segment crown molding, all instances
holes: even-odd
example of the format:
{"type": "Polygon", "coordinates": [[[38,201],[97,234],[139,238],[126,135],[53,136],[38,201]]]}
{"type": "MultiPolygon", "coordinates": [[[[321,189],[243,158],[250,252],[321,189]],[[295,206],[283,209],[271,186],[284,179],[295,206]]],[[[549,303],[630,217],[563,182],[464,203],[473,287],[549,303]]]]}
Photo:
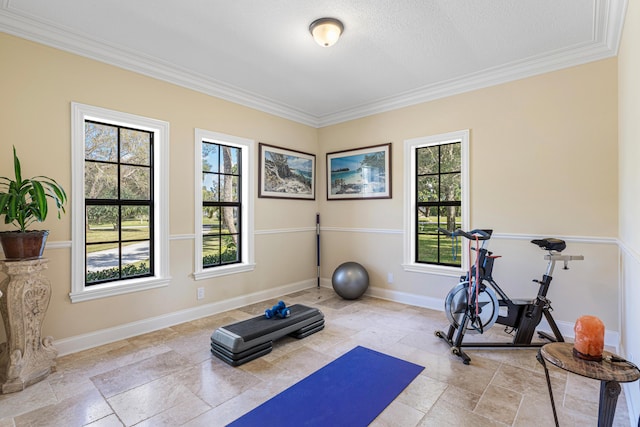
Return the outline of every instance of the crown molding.
{"type": "Polygon", "coordinates": [[[615,56],[615,52],[602,43],[594,43],[561,50],[536,57],[530,58],[502,66],[488,69],[482,71],[419,88],[373,102],[356,106],[352,108],[329,114],[318,119],[318,128],[390,111],[463,93],[481,89],[559,70],[615,56]]]}
{"type": "Polygon", "coordinates": [[[4,0],[0,7],[0,31],[121,68],[177,85],[302,124],[317,128],[328,126],[480,89],[616,56],[620,42],[628,0],[595,0],[595,12],[593,40],[587,43],[470,74],[458,78],[429,85],[325,115],[318,116],[247,91],[187,70],[168,62],[99,40],[88,38],[84,35],[46,21],[35,19],[10,8],[8,0],[4,0]]]}
{"type": "Polygon", "coordinates": [[[30,17],[9,9],[4,6],[0,11],[0,31],[35,42],[144,75],[202,93],[310,126],[317,127],[317,117],[297,109],[274,101],[242,89],[182,68],[176,65],[124,47],[111,44],[105,41],[89,38],[70,29],[30,17]]]}

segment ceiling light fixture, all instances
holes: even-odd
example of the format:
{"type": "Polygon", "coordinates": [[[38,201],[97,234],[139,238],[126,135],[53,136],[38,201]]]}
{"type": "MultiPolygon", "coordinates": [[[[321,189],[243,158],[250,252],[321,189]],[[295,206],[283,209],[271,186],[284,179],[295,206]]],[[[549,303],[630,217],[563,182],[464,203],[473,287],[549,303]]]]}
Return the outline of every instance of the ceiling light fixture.
{"type": "Polygon", "coordinates": [[[309,30],[315,40],[320,46],[327,47],[331,46],[337,42],[344,29],[342,22],[334,18],[321,18],[312,22],[309,27],[309,30]]]}

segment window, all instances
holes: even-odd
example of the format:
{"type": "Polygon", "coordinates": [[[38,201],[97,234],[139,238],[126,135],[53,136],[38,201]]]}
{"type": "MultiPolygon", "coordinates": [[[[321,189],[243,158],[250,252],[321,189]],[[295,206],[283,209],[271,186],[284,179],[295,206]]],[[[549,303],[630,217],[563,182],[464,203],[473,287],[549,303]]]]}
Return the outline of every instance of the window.
{"type": "Polygon", "coordinates": [[[253,259],[253,212],[252,208],[253,192],[253,141],[237,137],[196,129],[195,147],[196,157],[196,241],[195,245],[196,261],[194,277],[199,279],[252,270],[254,266],[253,259]]]}
{"type": "Polygon", "coordinates": [[[92,121],[85,120],[85,156],[84,160],[85,234],[86,286],[135,277],[152,276],[154,271],[153,256],[153,211],[152,183],[154,172],[151,160],[154,146],[152,132],[92,121]]]}
{"type": "Polygon", "coordinates": [[[469,134],[467,130],[434,136],[414,139],[405,141],[405,170],[408,171],[404,181],[407,189],[406,200],[407,210],[405,228],[405,269],[420,271],[431,271],[435,268],[451,267],[459,269],[467,255],[465,245],[459,240],[452,240],[438,232],[438,228],[453,230],[468,227],[468,146],[469,134]]]}
{"type": "Polygon", "coordinates": [[[241,262],[241,225],[239,221],[242,211],[240,182],[242,177],[241,148],[206,141],[202,141],[202,203],[203,267],[206,268],[241,262]]]}
{"type": "Polygon", "coordinates": [[[73,302],[166,285],[168,281],[168,240],[167,175],[168,123],[90,106],[72,103],[73,183],[73,274],[71,298],[73,302]]]}

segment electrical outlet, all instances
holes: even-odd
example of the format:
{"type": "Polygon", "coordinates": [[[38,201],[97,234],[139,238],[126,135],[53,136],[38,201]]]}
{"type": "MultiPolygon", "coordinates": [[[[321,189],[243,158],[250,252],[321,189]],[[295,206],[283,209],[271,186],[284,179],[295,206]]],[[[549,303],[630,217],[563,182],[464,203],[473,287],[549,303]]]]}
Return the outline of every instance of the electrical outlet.
{"type": "Polygon", "coordinates": [[[197,289],[197,299],[199,300],[204,299],[205,294],[204,287],[200,287],[198,288],[197,289]]]}
{"type": "Polygon", "coordinates": [[[387,275],[387,281],[390,285],[391,284],[394,282],[394,277],[393,273],[389,272],[387,275]]]}

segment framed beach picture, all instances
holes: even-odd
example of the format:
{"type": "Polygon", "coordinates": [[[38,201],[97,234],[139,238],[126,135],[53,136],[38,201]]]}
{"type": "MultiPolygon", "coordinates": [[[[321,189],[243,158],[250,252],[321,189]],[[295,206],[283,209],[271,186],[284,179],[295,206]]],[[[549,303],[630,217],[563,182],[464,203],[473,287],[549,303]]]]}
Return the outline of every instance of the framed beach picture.
{"type": "Polygon", "coordinates": [[[282,198],[315,200],[315,155],[260,143],[259,148],[259,197],[266,198],[282,198]]]}
{"type": "Polygon", "coordinates": [[[327,153],[327,200],[353,199],[370,199],[391,198],[391,143],[357,149],[327,153]]]}

